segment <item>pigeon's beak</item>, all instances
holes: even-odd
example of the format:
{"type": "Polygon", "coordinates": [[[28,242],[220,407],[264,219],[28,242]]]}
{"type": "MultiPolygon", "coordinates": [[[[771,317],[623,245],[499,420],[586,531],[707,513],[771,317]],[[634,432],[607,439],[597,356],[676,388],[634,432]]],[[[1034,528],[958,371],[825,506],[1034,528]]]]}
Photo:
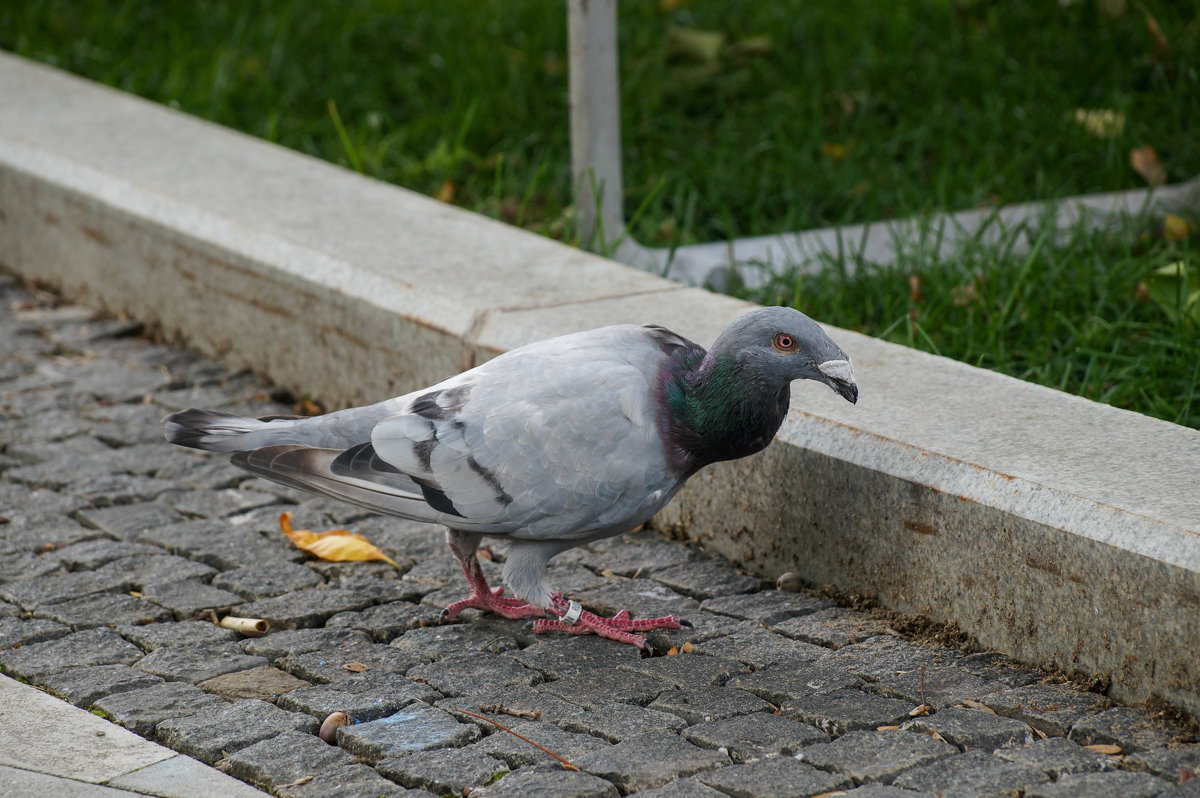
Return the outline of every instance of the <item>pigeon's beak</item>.
{"type": "Polygon", "coordinates": [[[857,402],[858,394],[858,387],[854,377],[853,369],[849,360],[829,360],[816,366],[824,377],[827,384],[836,392],[853,404],[857,402]]]}

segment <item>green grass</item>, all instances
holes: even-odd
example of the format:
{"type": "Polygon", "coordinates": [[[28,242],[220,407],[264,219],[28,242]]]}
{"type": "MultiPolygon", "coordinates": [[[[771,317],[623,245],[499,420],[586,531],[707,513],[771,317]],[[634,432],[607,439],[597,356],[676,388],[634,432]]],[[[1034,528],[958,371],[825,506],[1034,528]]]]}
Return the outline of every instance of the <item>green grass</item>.
{"type": "Polygon", "coordinates": [[[768,303],[790,304],[826,322],[1188,426],[1200,428],[1200,334],[1195,325],[1175,321],[1147,295],[1145,283],[1153,270],[1181,260],[1200,267],[1200,247],[1195,239],[1173,242],[1163,236],[1161,226],[1143,218],[1130,218],[1106,230],[1073,229],[1057,241],[1043,232],[1054,228],[1035,222],[1010,231],[999,243],[968,242],[957,249],[954,258],[933,259],[934,239],[905,242],[895,263],[887,266],[865,263],[851,255],[830,255],[818,275],[779,275],[752,298],[768,303]]]}
{"type": "MultiPolygon", "coordinates": [[[[1154,145],[1171,181],[1200,174],[1200,66],[1200,3],[1105,0],[926,0],[640,1],[620,4],[622,91],[627,217],[641,209],[632,233],[647,245],[667,246],[1144,185],[1128,161],[1132,147],[1154,145]],[[1125,122],[1110,136],[1097,136],[1074,118],[1076,109],[1109,109],[1125,122]],[[689,55],[690,33],[709,30],[725,37],[706,59],[689,55]],[[1161,28],[1165,49],[1146,25],[1149,12],[1161,28]]],[[[565,8],[552,0],[268,0],[254,3],[183,0],[25,0],[0,5],[0,46],[232,127],[554,237],[571,240],[565,8]]],[[[1069,242],[1044,245],[1029,263],[999,247],[968,247],[959,257],[939,264],[919,245],[887,270],[866,265],[851,279],[836,264],[821,278],[778,279],[758,301],[793,300],[817,317],[1197,427],[1196,337],[1152,304],[1136,300],[1136,284],[1166,259],[1195,259],[1195,243],[1140,239],[1131,228],[1124,237],[1077,233],[1069,242]],[[962,304],[960,293],[978,271],[978,302],[962,304]],[[921,280],[921,298],[908,305],[913,274],[921,280]]]]}

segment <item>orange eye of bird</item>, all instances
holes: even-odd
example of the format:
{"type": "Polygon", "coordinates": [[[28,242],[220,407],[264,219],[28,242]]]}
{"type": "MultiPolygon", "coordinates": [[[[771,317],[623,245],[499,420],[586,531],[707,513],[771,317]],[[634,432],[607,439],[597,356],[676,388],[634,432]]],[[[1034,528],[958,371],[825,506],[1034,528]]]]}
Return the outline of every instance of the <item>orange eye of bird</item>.
{"type": "Polygon", "coordinates": [[[793,337],[785,333],[780,333],[775,336],[773,343],[775,348],[784,352],[791,352],[796,351],[797,347],[796,343],[793,337]]]}

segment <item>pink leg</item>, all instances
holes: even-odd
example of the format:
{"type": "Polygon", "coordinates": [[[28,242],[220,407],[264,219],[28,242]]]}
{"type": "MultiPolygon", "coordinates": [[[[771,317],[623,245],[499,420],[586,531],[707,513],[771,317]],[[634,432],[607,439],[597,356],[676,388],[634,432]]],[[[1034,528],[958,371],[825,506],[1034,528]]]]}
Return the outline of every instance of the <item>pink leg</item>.
{"type": "Polygon", "coordinates": [[[545,614],[542,609],[513,598],[502,597],[503,587],[490,588],[480,565],[473,546],[463,545],[468,543],[452,532],[448,537],[451,550],[459,562],[471,586],[471,595],[467,598],[448,605],[442,613],[442,619],[449,620],[455,618],[462,610],[472,608],[494,612],[510,619],[517,619],[535,616],[541,617],[545,614]]]}
{"type": "MultiPolygon", "coordinates": [[[[620,642],[627,643],[645,649],[645,638],[632,632],[645,631],[662,628],[671,629],[680,629],[682,625],[676,616],[635,620],[630,618],[628,611],[622,610],[611,618],[603,618],[587,611],[582,611],[574,624],[563,620],[539,620],[534,623],[534,633],[557,631],[573,634],[593,633],[620,642]]],[[[560,593],[554,595],[551,600],[551,612],[561,617],[567,614],[570,609],[570,602],[560,593]]]]}

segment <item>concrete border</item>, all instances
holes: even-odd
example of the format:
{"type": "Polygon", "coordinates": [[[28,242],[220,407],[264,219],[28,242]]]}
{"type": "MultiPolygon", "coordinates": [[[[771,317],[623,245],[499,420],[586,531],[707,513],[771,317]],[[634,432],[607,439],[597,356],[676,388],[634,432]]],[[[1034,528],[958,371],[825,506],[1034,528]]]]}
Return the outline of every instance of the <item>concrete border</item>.
{"type": "MultiPolygon", "coordinates": [[[[204,351],[263,372],[285,387],[339,404],[372,400],[420,386],[526,341],[608,323],[657,321],[707,344],[746,303],[673,283],[21,59],[0,56],[0,262],[60,286],[73,297],[142,318],[204,351]]],[[[790,569],[813,581],[876,594],[888,606],[956,623],[986,644],[1035,663],[1111,676],[1114,697],[1134,701],[1156,693],[1200,713],[1200,433],[863,336],[835,329],[832,334],[855,359],[863,400],[853,407],[813,383],[796,386],[791,414],[774,445],[763,455],[703,471],[659,519],[766,576],[790,569]]]]}

